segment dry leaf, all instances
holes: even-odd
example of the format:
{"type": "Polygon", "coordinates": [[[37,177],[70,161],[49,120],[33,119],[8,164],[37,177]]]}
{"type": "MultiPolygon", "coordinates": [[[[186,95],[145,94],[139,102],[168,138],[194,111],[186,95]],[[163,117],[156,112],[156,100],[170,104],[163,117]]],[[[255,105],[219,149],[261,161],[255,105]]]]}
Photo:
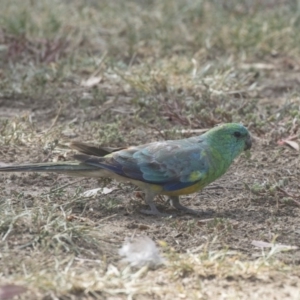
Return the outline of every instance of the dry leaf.
{"type": "Polygon", "coordinates": [[[297,151],[299,151],[300,148],[298,143],[293,140],[299,137],[296,135],[293,136],[291,136],[285,139],[279,140],[277,143],[277,144],[283,146],[281,145],[285,145],[285,144],[289,146],[297,151]]]}
{"type": "Polygon", "coordinates": [[[296,246],[285,245],[279,244],[275,244],[262,241],[253,240],[251,243],[253,246],[260,248],[278,248],[276,249],[280,251],[295,250],[299,248],[296,246]]]}
{"type": "Polygon", "coordinates": [[[108,194],[112,192],[115,188],[109,188],[103,187],[105,188],[99,188],[88,190],[82,193],[81,196],[86,197],[91,197],[95,196],[98,192],[102,194],[108,194]]]}
{"type": "Polygon", "coordinates": [[[103,78],[98,76],[96,77],[92,77],[88,78],[90,79],[84,80],[81,82],[81,86],[88,87],[92,87],[100,83],[102,79],[103,78]]]}
{"type": "Polygon", "coordinates": [[[247,64],[245,63],[240,65],[241,69],[246,69],[246,70],[250,69],[267,70],[271,70],[276,69],[275,65],[271,64],[261,63],[257,63],[247,64]]]}
{"type": "Polygon", "coordinates": [[[285,140],[284,143],[288,145],[292,148],[298,151],[299,151],[299,144],[297,142],[288,140],[285,140]]]}

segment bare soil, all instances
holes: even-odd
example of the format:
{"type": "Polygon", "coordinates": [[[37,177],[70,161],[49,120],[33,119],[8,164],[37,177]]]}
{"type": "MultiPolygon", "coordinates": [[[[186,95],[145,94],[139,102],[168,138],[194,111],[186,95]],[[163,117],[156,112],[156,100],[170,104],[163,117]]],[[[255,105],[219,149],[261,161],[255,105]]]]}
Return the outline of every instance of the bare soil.
{"type": "MultiPolygon", "coordinates": [[[[80,218],[84,223],[101,226],[101,230],[113,238],[108,247],[101,248],[108,262],[115,263],[119,260],[117,250],[125,238],[134,235],[147,235],[156,241],[163,240],[175,251],[179,253],[193,252],[214,238],[214,242],[209,246],[211,251],[219,250],[236,251],[242,256],[244,261],[253,261],[262,256],[262,251],[251,244],[253,240],[265,241],[300,247],[300,224],[299,190],[299,154],[292,148],[279,146],[272,142],[259,137],[254,133],[254,142],[250,159],[243,155],[238,158],[225,175],[199,193],[181,198],[184,205],[210,213],[210,216],[196,217],[176,212],[162,199],[157,199],[159,210],[175,215],[169,219],[142,215],[139,210],[146,206],[133,186],[108,181],[103,184],[102,180],[86,179],[65,187],[64,191],[68,193],[68,197],[72,197],[79,184],[82,191],[105,185],[115,189],[108,195],[99,195],[93,198],[82,199],[67,206],[68,215],[80,218]],[[258,184],[260,189],[250,188],[258,184]],[[287,197],[284,191],[294,196],[287,197]],[[270,186],[280,187],[272,190],[270,186]],[[292,197],[299,202],[292,202],[292,197]]],[[[245,299],[261,297],[263,299],[300,299],[299,274],[278,274],[274,271],[262,278],[244,278],[234,274],[219,280],[216,274],[201,278],[202,294],[204,298],[224,299],[233,298],[245,299]]],[[[36,174],[21,173],[17,174],[1,174],[1,201],[13,201],[16,205],[28,208],[40,205],[41,195],[79,180],[61,175],[51,174],[36,174]]],[[[2,99],[1,107],[6,117],[18,118],[22,115],[34,114],[35,123],[33,133],[43,139],[40,133],[50,128],[57,111],[58,103],[31,99],[2,99]]],[[[73,154],[66,149],[55,151],[43,150],[40,145],[23,143],[17,147],[1,145],[1,163],[18,163],[50,161],[67,153],[68,158],[73,154]]],[[[84,114],[77,104],[60,111],[61,116],[57,118],[53,128],[63,127],[76,116],[81,116],[80,123],[76,124],[79,132],[74,139],[91,141],[88,126],[83,132],[79,127],[90,120],[89,114],[84,114]]],[[[28,252],[33,232],[28,232],[27,226],[17,226],[7,241],[9,247],[13,249],[15,245],[25,245],[21,251],[28,252]]],[[[285,264],[295,266],[300,266],[300,250],[294,250],[277,253],[273,258],[285,264]]],[[[57,194],[48,201],[58,207],[64,203],[65,197],[57,194]]],[[[148,141],[158,139],[157,132],[144,131],[148,141]]],[[[85,258],[93,257],[86,248],[85,258]]],[[[3,262],[2,267],[9,271],[7,263],[3,262]]],[[[122,108],[122,103],[115,103],[114,107],[122,108]]],[[[63,141],[73,139],[63,137],[63,141]]],[[[123,146],[119,142],[114,145],[123,146]]],[[[137,138],[135,144],[140,143],[137,138]]]]}

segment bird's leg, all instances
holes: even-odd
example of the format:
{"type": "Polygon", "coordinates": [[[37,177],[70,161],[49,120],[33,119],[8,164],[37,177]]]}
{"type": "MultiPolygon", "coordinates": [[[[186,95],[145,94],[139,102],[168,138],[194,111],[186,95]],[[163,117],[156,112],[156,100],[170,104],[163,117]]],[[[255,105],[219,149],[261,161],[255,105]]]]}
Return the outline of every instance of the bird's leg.
{"type": "Polygon", "coordinates": [[[156,195],[156,194],[150,191],[146,191],[144,201],[145,199],[146,204],[148,204],[150,208],[150,210],[142,210],[140,211],[144,214],[150,215],[163,216],[169,216],[169,214],[167,214],[159,212],[156,206],[153,201],[156,195]]]}
{"type": "Polygon", "coordinates": [[[168,198],[170,198],[172,206],[178,210],[180,210],[187,213],[195,215],[199,215],[203,214],[203,212],[191,209],[184,206],[180,204],[179,197],[180,196],[171,196],[168,198]]]}

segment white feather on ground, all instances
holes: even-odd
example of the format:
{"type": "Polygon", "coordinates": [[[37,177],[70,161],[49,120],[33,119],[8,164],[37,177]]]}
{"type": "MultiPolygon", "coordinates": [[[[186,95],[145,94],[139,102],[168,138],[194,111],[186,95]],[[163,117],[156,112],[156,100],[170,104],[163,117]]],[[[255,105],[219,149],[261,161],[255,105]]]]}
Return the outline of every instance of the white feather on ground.
{"type": "Polygon", "coordinates": [[[126,240],[122,247],[119,251],[119,255],[124,257],[123,261],[129,262],[131,266],[136,267],[148,266],[152,268],[160,265],[165,262],[164,258],[160,255],[159,250],[153,240],[146,236],[142,236],[131,240],[126,240]]]}

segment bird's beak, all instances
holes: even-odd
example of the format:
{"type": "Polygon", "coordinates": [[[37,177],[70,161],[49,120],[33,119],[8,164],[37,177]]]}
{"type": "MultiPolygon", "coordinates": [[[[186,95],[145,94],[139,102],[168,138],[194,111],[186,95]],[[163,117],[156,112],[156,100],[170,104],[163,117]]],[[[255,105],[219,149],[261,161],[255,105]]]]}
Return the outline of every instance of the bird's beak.
{"type": "Polygon", "coordinates": [[[245,151],[251,149],[252,145],[252,140],[250,134],[245,143],[245,148],[244,149],[245,151]]]}

